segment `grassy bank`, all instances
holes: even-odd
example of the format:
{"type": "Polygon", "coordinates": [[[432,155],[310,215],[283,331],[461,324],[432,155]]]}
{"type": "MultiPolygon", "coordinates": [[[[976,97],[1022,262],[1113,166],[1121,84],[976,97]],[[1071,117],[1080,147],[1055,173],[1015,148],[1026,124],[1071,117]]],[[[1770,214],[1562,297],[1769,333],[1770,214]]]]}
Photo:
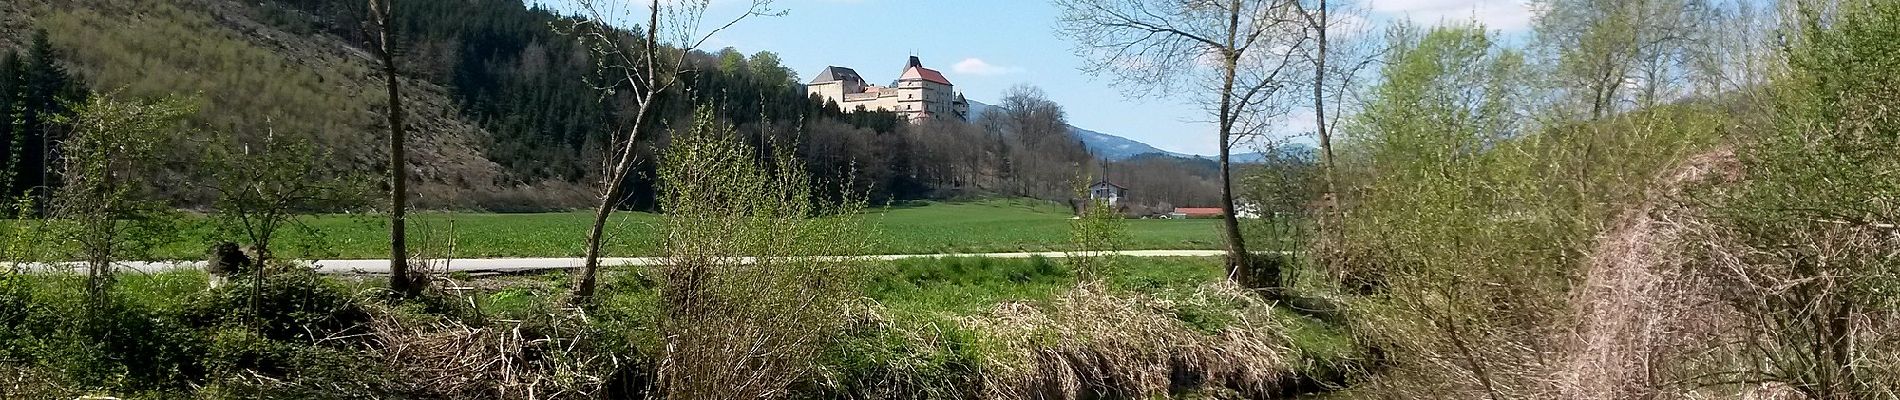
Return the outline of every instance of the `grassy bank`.
{"type": "MultiPolygon", "coordinates": [[[[977,252],[1055,251],[1068,243],[1071,219],[1067,207],[1047,202],[1001,199],[966,202],[914,202],[871,211],[876,251],[883,254],[921,254],[977,252]]],[[[423,213],[411,215],[412,243],[424,243],[433,253],[446,254],[451,244],[453,257],[472,258],[501,257],[568,257],[581,255],[583,238],[592,215],[585,212],[522,214],[456,213],[423,213]]],[[[307,230],[286,230],[275,246],[278,254],[294,258],[386,258],[388,249],[386,220],[371,215],[328,215],[308,218],[302,221],[307,230]]],[[[1218,249],[1220,244],[1216,220],[1150,220],[1129,220],[1130,249],[1218,249]]],[[[663,220],[657,213],[621,212],[612,219],[607,252],[610,256],[646,256],[658,253],[656,225],[663,220]]],[[[153,256],[163,259],[199,259],[217,236],[207,221],[188,218],[186,232],[158,248],[153,256]]]]}
{"type": "MultiPolygon", "coordinates": [[[[580,317],[560,307],[559,297],[569,282],[565,273],[485,278],[448,277],[437,294],[420,301],[392,303],[382,299],[378,282],[284,273],[270,279],[258,295],[245,282],[206,291],[204,275],[191,271],[123,276],[105,305],[88,312],[81,277],[9,275],[0,285],[0,341],[8,350],[0,356],[0,397],[23,398],[113,395],[125,398],[517,398],[530,378],[542,391],[585,390],[604,398],[630,398],[640,378],[627,376],[651,355],[655,294],[644,271],[624,270],[610,275],[599,306],[580,317]],[[253,302],[263,305],[254,317],[246,311],[253,302]]],[[[947,258],[872,263],[858,275],[861,299],[853,308],[850,327],[821,360],[823,372],[798,389],[798,398],[915,398],[922,393],[957,398],[1018,398],[1030,390],[1232,394],[1239,390],[1272,390],[1279,382],[1324,371],[1361,356],[1351,340],[1323,323],[1281,311],[1226,287],[1217,260],[1204,258],[1120,259],[1099,285],[1078,285],[1069,269],[1055,260],[947,258]],[[1220,378],[1178,388],[1166,365],[1186,361],[1173,372],[1220,378]],[[1044,381],[1051,373],[1084,376],[1072,381],[1044,381]]]]}

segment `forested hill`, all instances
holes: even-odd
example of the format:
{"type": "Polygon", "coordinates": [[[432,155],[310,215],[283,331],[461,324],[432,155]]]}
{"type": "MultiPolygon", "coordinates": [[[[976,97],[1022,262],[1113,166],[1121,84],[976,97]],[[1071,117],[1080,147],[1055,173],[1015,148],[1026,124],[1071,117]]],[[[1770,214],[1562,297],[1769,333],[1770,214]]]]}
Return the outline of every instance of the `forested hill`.
{"type": "MultiPolygon", "coordinates": [[[[338,175],[370,174],[384,169],[384,95],[365,42],[364,2],[339,0],[23,0],[0,5],[0,47],[26,50],[35,31],[44,31],[59,63],[90,91],[134,97],[188,96],[197,108],[193,134],[170,141],[173,185],[163,194],[181,205],[206,204],[212,195],[193,184],[192,160],[212,138],[235,137],[240,144],[269,134],[307,136],[329,152],[326,167],[338,175]]],[[[398,55],[403,74],[414,195],[419,207],[533,210],[581,207],[592,202],[607,132],[625,128],[629,100],[604,96],[588,82],[597,67],[586,50],[557,31],[572,22],[553,12],[523,5],[519,0],[396,1],[398,55]]],[[[1087,153],[1068,148],[1073,140],[1035,140],[1033,120],[986,126],[987,133],[963,136],[984,146],[956,146],[955,151],[977,151],[980,155],[926,154],[951,150],[919,135],[970,128],[910,127],[888,113],[847,114],[805,96],[794,73],[767,50],[745,54],[727,49],[689,53],[685,86],[664,98],[648,144],[663,143],[667,127],[682,125],[700,107],[710,108],[754,142],[797,143],[797,152],[821,181],[850,181],[877,199],[915,198],[970,191],[1061,198],[1079,166],[1090,165],[1087,153]],[[992,161],[957,166],[957,177],[925,173],[953,169],[926,163],[972,159],[992,161]]],[[[650,174],[634,174],[632,207],[650,207],[650,174]]]]}

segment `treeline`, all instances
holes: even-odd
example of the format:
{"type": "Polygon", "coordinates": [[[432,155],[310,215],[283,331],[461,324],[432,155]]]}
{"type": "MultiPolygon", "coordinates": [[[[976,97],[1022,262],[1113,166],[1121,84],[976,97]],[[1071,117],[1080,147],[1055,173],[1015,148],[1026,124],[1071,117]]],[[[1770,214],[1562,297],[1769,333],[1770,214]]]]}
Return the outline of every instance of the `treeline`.
{"type": "MultiPolygon", "coordinates": [[[[1146,214],[1161,214],[1170,212],[1177,207],[1217,207],[1219,203],[1219,167],[1216,161],[1200,158],[1187,158],[1156,154],[1145,154],[1106,164],[1104,174],[1113,183],[1129,188],[1127,204],[1131,204],[1131,213],[1146,214]]],[[[1255,196],[1241,196],[1249,201],[1261,197],[1255,196]]]]}
{"type": "MultiPolygon", "coordinates": [[[[1063,200],[1073,197],[1075,178],[1099,175],[1100,169],[1065,127],[1061,108],[1035,88],[1022,87],[1006,95],[997,113],[969,122],[940,121],[912,126],[893,113],[851,111],[806,95],[795,71],[782,64],[776,53],[761,51],[748,55],[728,47],[714,52],[690,52],[680,88],[664,93],[654,125],[661,134],[643,139],[648,147],[664,146],[666,132],[686,126],[698,106],[710,106],[720,120],[731,122],[759,148],[793,143],[819,186],[836,194],[839,182],[855,182],[851,188],[879,201],[985,193],[1063,200]]],[[[483,151],[525,183],[549,178],[578,183],[597,180],[605,130],[626,128],[629,99],[601,95],[595,86],[612,80],[596,76],[596,60],[561,30],[575,21],[539,6],[525,7],[516,0],[397,1],[397,31],[406,47],[407,72],[451,88],[463,112],[493,134],[483,151]]],[[[361,37],[362,8],[354,2],[323,0],[273,0],[259,9],[288,29],[314,29],[347,38],[361,37]]],[[[635,174],[630,208],[652,207],[651,165],[642,165],[649,173],[635,174]]],[[[1143,196],[1170,197],[1171,189],[1144,190],[1143,196]]],[[[1189,197],[1165,200],[1190,204],[1202,200],[1189,197]]]]}
{"type": "Polygon", "coordinates": [[[917,144],[915,175],[928,184],[949,190],[968,192],[985,192],[1056,200],[1074,198],[1077,180],[1087,178],[1095,163],[1080,142],[1067,132],[1065,112],[1060,105],[1048,99],[1041,90],[1032,86],[1020,85],[1009,89],[1000,103],[976,115],[971,122],[937,121],[919,126],[912,136],[917,144]]]}
{"type": "MultiPolygon", "coordinates": [[[[33,14],[52,34],[20,55],[19,80],[69,68],[86,73],[90,84],[130,97],[154,99],[182,93],[199,110],[187,121],[198,128],[168,142],[164,175],[174,183],[157,189],[159,197],[182,207],[207,207],[216,197],[199,165],[212,144],[256,145],[270,135],[306,138],[331,152],[319,167],[326,175],[357,176],[385,167],[378,145],[383,107],[376,98],[351,95],[381,84],[350,48],[323,48],[336,42],[359,47],[366,43],[363,3],[338,0],[274,0],[240,5],[159,2],[143,8],[105,1],[69,9],[42,9],[33,14]],[[275,38],[246,21],[256,21],[297,36],[275,38]]],[[[423,151],[411,153],[419,206],[521,211],[585,207],[589,189],[600,180],[609,132],[629,129],[631,102],[624,90],[605,95],[596,60],[567,30],[576,20],[513,0],[396,1],[398,61],[406,77],[428,83],[404,94],[418,115],[409,122],[423,151]]],[[[792,144],[826,197],[836,198],[849,189],[878,201],[1000,194],[1063,201],[1074,197],[1076,179],[1099,179],[1105,171],[1064,128],[1061,107],[1033,88],[1018,88],[989,113],[965,122],[941,120],[914,126],[891,112],[852,112],[806,95],[796,73],[769,50],[746,54],[731,48],[685,54],[681,84],[663,94],[640,146],[648,161],[704,105],[759,148],[792,144]]],[[[1184,160],[1121,162],[1107,168],[1147,208],[1211,204],[1204,192],[1213,182],[1184,160]]],[[[62,85],[67,101],[82,101],[84,84],[37,84],[8,98],[33,103],[24,118],[14,118],[37,136],[42,115],[62,112],[45,88],[62,85]]],[[[24,150],[14,167],[18,191],[45,184],[36,180],[49,168],[38,156],[57,152],[58,141],[23,135],[24,150]]],[[[627,209],[654,209],[651,163],[641,163],[630,177],[627,209]]]]}

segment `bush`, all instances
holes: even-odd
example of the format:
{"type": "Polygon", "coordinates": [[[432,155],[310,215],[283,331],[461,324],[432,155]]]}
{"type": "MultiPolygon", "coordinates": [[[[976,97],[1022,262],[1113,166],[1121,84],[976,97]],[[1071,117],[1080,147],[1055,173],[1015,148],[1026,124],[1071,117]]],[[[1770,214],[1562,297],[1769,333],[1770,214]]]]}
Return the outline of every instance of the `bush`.
{"type": "Polygon", "coordinates": [[[374,398],[385,378],[379,365],[357,353],[358,340],[340,339],[363,330],[369,315],[340,285],[309,272],[288,272],[266,278],[261,291],[252,291],[254,281],[247,279],[204,293],[204,278],[195,272],[170,272],[153,275],[125,277],[97,299],[85,294],[83,277],[12,275],[0,277],[0,323],[0,366],[20,370],[19,377],[42,377],[50,391],[64,397],[81,394],[113,394],[175,399],[194,392],[205,398],[374,398]],[[250,312],[253,301],[264,311],[250,312]]]}
{"type": "MultiPolygon", "coordinates": [[[[125,290],[113,290],[103,293],[103,299],[80,300],[77,290],[48,291],[35,294],[38,305],[25,333],[32,336],[32,345],[27,346],[32,364],[54,371],[75,387],[119,390],[133,392],[158,391],[162,392],[183,391],[207,375],[201,360],[206,343],[192,328],[161,304],[154,304],[125,290]]],[[[61,285],[50,289],[75,289],[61,285]]]]}
{"type": "Polygon", "coordinates": [[[675,398],[777,398],[786,396],[790,386],[817,375],[817,360],[842,329],[844,306],[856,295],[859,260],[815,257],[868,254],[869,241],[857,216],[864,203],[850,182],[841,184],[842,202],[824,198],[812,188],[815,182],[786,146],[769,146],[778,150],[766,161],[754,157],[762,153],[741,142],[731,126],[714,120],[710,111],[704,110],[689,131],[676,133],[660,166],[661,206],[667,211],[665,261],[654,269],[658,296],[655,328],[661,339],[658,364],[667,367],[654,372],[658,395],[675,398]]]}
{"type": "Polygon", "coordinates": [[[267,274],[260,279],[257,275],[245,275],[234,278],[231,284],[197,295],[186,306],[183,315],[197,326],[206,328],[245,327],[253,328],[266,340],[305,343],[316,343],[323,340],[364,332],[370,316],[356,296],[334,281],[308,270],[294,269],[267,274]]]}

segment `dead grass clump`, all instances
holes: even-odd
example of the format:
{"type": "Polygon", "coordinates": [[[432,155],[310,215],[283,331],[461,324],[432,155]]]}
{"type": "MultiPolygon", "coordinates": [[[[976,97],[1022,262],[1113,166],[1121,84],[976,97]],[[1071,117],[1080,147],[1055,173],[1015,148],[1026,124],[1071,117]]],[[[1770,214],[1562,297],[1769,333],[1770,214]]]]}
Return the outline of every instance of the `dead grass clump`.
{"type": "Polygon", "coordinates": [[[77,391],[67,386],[58,375],[44,368],[8,363],[0,363],[0,398],[17,399],[30,399],[71,397],[77,391]]]}
{"type": "Polygon", "coordinates": [[[403,380],[397,384],[408,392],[443,398],[472,399],[573,399],[596,398],[607,386],[613,373],[622,362],[614,353],[594,348],[581,316],[550,316],[546,326],[537,327],[521,322],[485,327],[470,326],[451,319],[413,321],[393,313],[381,312],[370,325],[374,352],[403,380]]]}
{"type": "Polygon", "coordinates": [[[1569,304],[1573,329],[1558,341],[1563,360],[1555,366],[1553,377],[1556,392],[1564,398],[1587,399],[1651,398],[1669,393],[1682,394],[1691,389],[1678,385],[1680,370],[1675,364],[1703,343],[1708,343],[1723,324],[1738,318],[1723,311],[1714,295],[1714,281],[1696,270],[1695,248],[1689,230],[1703,218],[1694,209],[1680,200],[1686,189],[1711,181],[1732,182],[1738,179],[1739,166],[1733,149],[1724,148],[1691,158],[1661,177],[1639,204],[1623,212],[1599,238],[1587,264],[1582,285],[1573,289],[1569,304]]]}
{"type": "Polygon", "coordinates": [[[966,324],[999,342],[1001,348],[984,360],[980,399],[1023,399],[1170,398],[1189,391],[1210,389],[1225,390],[1248,399],[1276,395],[1282,379],[1289,374],[1290,343],[1268,313],[1270,306],[1231,284],[1221,284],[1196,295],[1248,304],[1233,314],[1234,322],[1213,334],[1197,331],[1172,316],[1173,304],[1150,297],[1113,293],[1096,283],[1085,283],[1057,299],[1046,309],[1018,302],[1000,304],[989,315],[968,319],[966,324]]]}

